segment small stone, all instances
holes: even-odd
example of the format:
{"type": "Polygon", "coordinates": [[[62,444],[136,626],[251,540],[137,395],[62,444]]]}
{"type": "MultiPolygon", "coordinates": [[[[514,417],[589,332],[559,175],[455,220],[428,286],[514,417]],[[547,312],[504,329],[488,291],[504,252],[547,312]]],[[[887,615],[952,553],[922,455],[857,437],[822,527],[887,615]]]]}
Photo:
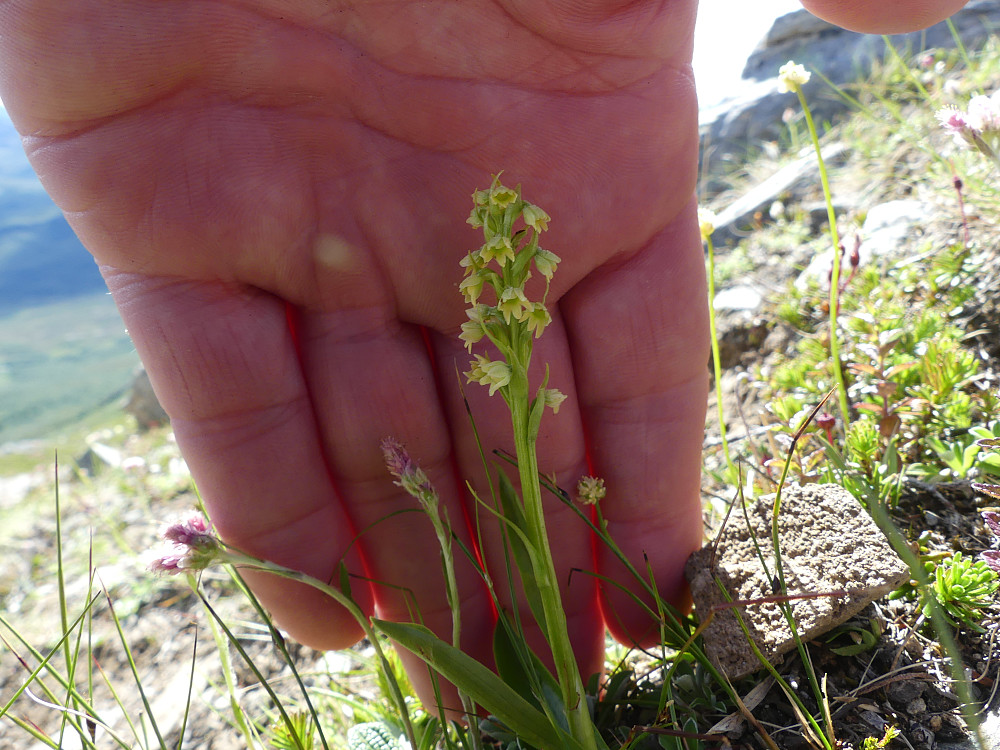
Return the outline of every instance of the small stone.
{"type": "MultiPolygon", "coordinates": [[[[788,595],[846,591],[846,595],[790,599],[799,635],[806,642],[841,624],[909,579],[909,572],[877,526],[851,494],[837,485],[814,485],[792,486],[783,489],[779,520],[779,537],[788,595]]],[[[704,621],[713,607],[727,603],[716,582],[722,583],[732,600],[750,601],[773,596],[774,559],[770,529],[773,498],[760,498],[746,506],[752,534],[739,507],[734,510],[715,544],[693,553],[684,570],[691,585],[697,615],[704,621]],[[751,538],[755,536],[769,573],[763,572],[751,538]]],[[[746,639],[732,608],[719,609],[703,634],[708,657],[733,680],[762,668],[746,639]]],[[[768,602],[739,605],[739,612],[763,657],[776,664],[795,644],[778,603],[768,602]]]]}
{"type": "Polygon", "coordinates": [[[886,690],[887,697],[896,706],[905,706],[918,699],[923,695],[925,685],[917,680],[903,680],[893,683],[888,686],[886,690]]]}
{"type": "Polygon", "coordinates": [[[714,305],[716,310],[747,311],[753,313],[759,310],[763,302],[763,297],[760,291],[749,285],[737,285],[721,291],[715,296],[714,305]]]}

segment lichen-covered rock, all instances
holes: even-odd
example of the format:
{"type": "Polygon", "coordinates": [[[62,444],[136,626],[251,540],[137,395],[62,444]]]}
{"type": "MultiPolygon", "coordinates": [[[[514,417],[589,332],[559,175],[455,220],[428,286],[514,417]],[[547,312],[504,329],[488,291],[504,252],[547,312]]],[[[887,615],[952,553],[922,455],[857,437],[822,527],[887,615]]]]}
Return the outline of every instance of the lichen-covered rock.
{"type": "MultiPolygon", "coordinates": [[[[908,579],[909,572],[876,524],[850,493],[837,485],[788,486],[783,490],[779,518],[779,541],[786,585],[790,596],[842,591],[847,594],[792,600],[791,604],[800,638],[810,640],[846,621],[873,601],[891,592],[908,579]]],[[[698,617],[704,622],[712,608],[727,601],[716,583],[722,583],[732,600],[749,601],[775,596],[775,564],[771,540],[772,496],[747,503],[748,528],[743,511],[737,506],[713,544],[691,555],[686,568],[698,617]],[[755,537],[768,571],[763,570],[752,542],[755,537]]],[[[732,609],[718,610],[704,633],[707,655],[733,680],[761,669],[732,609]]],[[[738,609],[753,639],[766,659],[774,663],[795,646],[792,634],[777,602],[741,604],[738,609]]]]}

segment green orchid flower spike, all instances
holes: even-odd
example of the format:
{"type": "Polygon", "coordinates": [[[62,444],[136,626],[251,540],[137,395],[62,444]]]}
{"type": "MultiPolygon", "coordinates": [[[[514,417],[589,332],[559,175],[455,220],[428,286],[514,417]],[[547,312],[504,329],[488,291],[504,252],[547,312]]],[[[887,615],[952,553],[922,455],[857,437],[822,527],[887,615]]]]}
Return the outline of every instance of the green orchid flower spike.
{"type": "Polygon", "coordinates": [[[553,320],[545,304],[550,282],[561,258],[539,246],[539,237],[552,220],[544,210],[522,199],[520,186],[513,190],[501,184],[497,175],[488,189],[473,193],[473,208],[467,223],[483,230],[483,244],[460,261],[465,275],[458,288],[471,308],[467,311],[469,321],[461,326],[460,338],[471,353],[474,346],[488,339],[500,356],[474,354],[466,378],[488,387],[491,396],[499,392],[510,408],[521,489],[520,501],[505,520],[518,526],[521,542],[531,553],[525,556],[531,569],[519,571],[528,596],[541,604],[537,617],[551,649],[570,735],[582,748],[597,750],[595,733],[568,631],[543,513],[536,445],[542,414],[548,408],[555,414],[567,396],[548,386],[547,368],[541,383],[532,391],[528,375],[533,343],[553,320]],[[535,272],[546,280],[541,299],[531,299],[525,285],[535,272]],[[492,297],[493,304],[482,301],[492,297]]]}

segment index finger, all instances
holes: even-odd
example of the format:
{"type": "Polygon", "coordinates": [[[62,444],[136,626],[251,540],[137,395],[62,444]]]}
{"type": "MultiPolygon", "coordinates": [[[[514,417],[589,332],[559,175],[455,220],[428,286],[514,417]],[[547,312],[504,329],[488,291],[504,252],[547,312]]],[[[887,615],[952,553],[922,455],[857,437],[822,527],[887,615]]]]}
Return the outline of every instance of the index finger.
{"type": "MultiPolygon", "coordinates": [[[[702,535],[700,496],[701,451],[707,402],[709,344],[705,269],[694,200],[673,221],[633,256],[582,281],[560,302],[572,346],[578,395],[587,431],[589,454],[596,473],[606,481],[608,493],[600,506],[610,533],[640,573],[645,571],[647,559],[663,599],[682,608],[688,603],[683,571],[687,556],[700,546],[702,535]]],[[[602,605],[607,626],[619,640],[644,646],[657,637],[656,623],[633,600],[609,584],[602,584],[602,605]]],[[[598,571],[634,591],[636,587],[610,550],[600,544],[597,554],[598,571]]]]}

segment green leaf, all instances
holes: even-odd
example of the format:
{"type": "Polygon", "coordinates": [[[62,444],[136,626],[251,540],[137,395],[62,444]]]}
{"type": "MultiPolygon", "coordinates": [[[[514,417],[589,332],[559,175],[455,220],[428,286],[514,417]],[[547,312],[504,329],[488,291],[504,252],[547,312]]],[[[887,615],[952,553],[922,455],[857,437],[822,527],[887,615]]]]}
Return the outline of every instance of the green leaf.
{"type": "Polygon", "coordinates": [[[494,633],[493,643],[495,663],[501,679],[537,708],[543,710],[551,723],[569,732],[569,723],[560,688],[555,678],[525,641],[520,641],[511,623],[502,617],[494,633]]]}
{"type": "Polygon", "coordinates": [[[339,579],[339,587],[341,592],[348,598],[352,598],[351,593],[350,576],[345,563],[341,561],[338,567],[339,579]]]}
{"type": "Polygon", "coordinates": [[[840,635],[853,633],[858,637],[859,641],[846,646],[830,646],[830,650],[839,656],[852,656],[872,650],[878,642],[878,636],[867,628],[863,628],[856,625],[843,625],[832,630],[826,640],[828,644],[840,635]]]}
{"type": "Polygon", "coordinates": [[[552,725],[547,717],[495,674],[470,656],[440,639],[424,626],[410,623],[394,623],[374,618],[373,624],[386,635],[426,662],[443,677],[451,682],[513,731],[525,742],[543,750],[582,750],[581,746],[572,736],[552,725]]]}
{"type": "Polygon", "coordinates": [[[349,750],[398,750],[399,746],[395,736],[391,732],[386,725],[380,722],[372,722],[350,726],[347,735],[347,742],[349,750]]]}
{"type": "Polygon", "coordinates": [[[541,705],[535,695],[531,680],[525,666],[525,660],[529,658],[525,652],[530,650],[527,644],[519,639],[513,631],[514,626],[503,613],[494,631],[493,646],[494,661],[500,678],[521,696],[536,708],[541,709],[541,705]]]}
{"type": "Polygon", "coordinates": [[[529,608],[548,643],[548,629],[545,622],[543,601],[534,577],[535,563],[538,554],[530,544],[530,535],[520,499],[510,480],[503,471],[498,471],[498,487],[504,517],[512,532],[507,536],[529,608]]]}

